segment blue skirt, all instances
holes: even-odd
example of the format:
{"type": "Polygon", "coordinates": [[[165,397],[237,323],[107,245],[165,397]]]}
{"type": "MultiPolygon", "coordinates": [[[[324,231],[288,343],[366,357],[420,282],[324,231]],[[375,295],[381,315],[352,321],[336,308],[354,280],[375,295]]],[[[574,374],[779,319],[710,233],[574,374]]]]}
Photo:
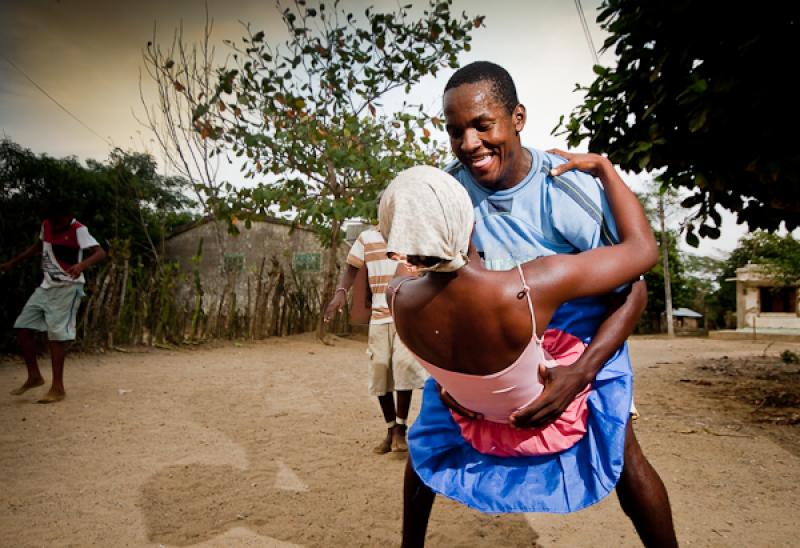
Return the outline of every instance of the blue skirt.
{"type": "Polygon", "coordinates": [[[589,416],[587,434],[573,447],[557,454],[529,457],[498,457],[479,453],[462,437],[460,429],[440,399],[434,380],[430,379],[425,383],[421,411],[407,435],[412,466],[423,482],[435,492],[483,512],[492,513],[533,512],[567,513],[579,510],[602,500],[615,486],[622,470],[627,421],[630,415],[632,391],[632,372],[626,344],[610,359],[597,375],[588,399],[589,416]]]}

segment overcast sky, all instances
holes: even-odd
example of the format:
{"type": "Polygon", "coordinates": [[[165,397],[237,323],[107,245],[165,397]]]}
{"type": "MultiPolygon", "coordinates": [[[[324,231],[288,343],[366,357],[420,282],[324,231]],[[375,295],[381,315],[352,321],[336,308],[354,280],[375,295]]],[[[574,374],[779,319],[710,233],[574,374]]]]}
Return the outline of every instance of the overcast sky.
{"type": "MultiPolygon", "coordinates": [[[[137,123],[132,113],[142,111],[138,88],[142,49],[152,37],[155,23],[160,41],[169,41],[174,28],[183,22],[185,38],[193,40],[200,38],[205,15],[203,0],[104,0],[0,0],[0,65],[0,128],[6,136],[37,153],[106,160],[110,149],[109,141],[120,148],[156,151],[146,130],[137,123]],[[89,128],[72,118],[27,79],[20,70],[89,128]]],[[[516,82],[521,102],[528,108],[528,122],[522,134],[524,143],[538,148],[565,147],[563,139],[549,135],[561,115],[570,113],[582,97],[573,91],[576,83],[587,84],[593,80],[591,52],[582,30],[575,3],[565,0],[494,1],[455,0],[453,9],[473,15],[486,15],[485,27],[474,32],[471,52],[461,55],[462,61],[491,60],[507,68],[516,82]]],[[[242,35],[241,21],[252,23],[253,28],[265,30],[269,41],[283,40],[283,27],[274,2],[249,0],[208,0],[209,10],[214,22],[214,38],[221,44],[222,39],[238,40],[242,35]]],[[[747,228],[735,225],[730,215],[726,215],[721,240],[702,242],[699,252],[718,255],[718,250],[731,250],[747,228]]],[[[414,90],[412,100],[439,108],[442,88],[452,71],[446,71],[414,90]]],[[[599,48],[606,37],[595,21],[599,1],[582,1],[595,47],[599,48]]],[[[388,11],[396,8],[398,2],[341,0],[343,8],[360,14],[368,4],[388,11]]],[[[612,53],[600,54],[600,64],[613,65],[612,53]]],[[[627,178],[634,188],[642,189],[642,177],[627,178]]],[[[408,0],[421,10],[423,1],[408,0]]],[[[234,170],[230,175],[233,183],[237,175],[234,170]]]]}

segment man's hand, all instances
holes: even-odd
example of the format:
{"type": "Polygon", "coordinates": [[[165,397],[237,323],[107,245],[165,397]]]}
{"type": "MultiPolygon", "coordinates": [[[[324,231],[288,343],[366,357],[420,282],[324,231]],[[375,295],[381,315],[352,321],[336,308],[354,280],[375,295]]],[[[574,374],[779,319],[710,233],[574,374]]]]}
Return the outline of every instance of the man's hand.
{"type": "Polygon", "coordinates": [[[588,384],[585,374],[579,369],[572,367],[559,366],[548,369],[544,364],[540,364],[539,369],[540,378],[544,386],[543,390],[539,397],[529,405],[512,413],[509,419],[511,425],[518,428],[541,428],[558,418],[575,398],[588,384]]]}
{"type": "Polygon", "coordinates": [[[437,387],[442,403],[448,408],[465,418],[473,420],[479,420],[483,419],[483,415],[479,413],[470,410],[462,406],[448,393],[437,382],[437,387]]]}
{"type": "Polygon", "coordinates": [[[85,269],[84,263],[79,263],[72,266],[66,270],[66,273],[75,279],[78,278],[85,269]]]}
{"type": "Polygon", "coordinates": [[[554,176],[560,175],[567,171],[574,169],[590,174],[595,177],[599,177],[602,170],[610,165],[610,161],[606,158],[600,155],[592,153],[572,153],[557,149],[551,149],[546,152],[560,156],[568,161],[563,164],[552,167],[550,174],[554,176]]]}
{"type": "Polygon", "coordinates": [[[324,322],[330,322],[334,315],[338,312],[342,312],[344,306],[346,301],[346,296],[345,291],[337,290],[334,296],[327,306],[324,312],[323,319],[324,322]]]}

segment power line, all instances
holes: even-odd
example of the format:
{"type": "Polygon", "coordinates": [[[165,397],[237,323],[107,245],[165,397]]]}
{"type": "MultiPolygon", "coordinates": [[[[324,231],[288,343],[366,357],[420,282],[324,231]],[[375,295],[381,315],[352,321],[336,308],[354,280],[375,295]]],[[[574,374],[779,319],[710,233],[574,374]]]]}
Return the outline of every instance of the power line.
{"type": "Polygon", "coordinates": [[[90,127],[60,103],[18,66],[13,62],[4,54],[0,53],[5,61],[9,63],[14,68],[19,72],[33,85],[49,99],[54,103],[62,110],[86,129],[110,146],[114,147],[113,142],[109,139],[104,137],[90,127]]]}
{"type": "Polygon", "coordinates": [[[575,0],[575,4],[585,37],[595,65],[599,65],[599,58],[592,39],[589,27],[586,21],[585,14],[581,4],[581,0],[575,0]]]}

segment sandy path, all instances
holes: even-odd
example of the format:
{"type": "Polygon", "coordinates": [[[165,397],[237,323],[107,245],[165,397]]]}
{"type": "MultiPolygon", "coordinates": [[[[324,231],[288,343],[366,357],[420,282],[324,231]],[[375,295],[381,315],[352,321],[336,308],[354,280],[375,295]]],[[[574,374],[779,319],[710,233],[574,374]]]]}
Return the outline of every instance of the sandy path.
{"type": "MultiPolygon", "coordinates": [[[[396,455],[374,456],[369,450],[384,432],[376,403],[366,395],[364,341],[342,341],[328,348],[305,336],[177,351],[157,351],[71,356],[66,373],[68,400],[53,406],[34,405],[39,389],[16,399],[5,394],[23,381],[23,368],[18,361],[0,363],[0,464],[3,470],[0,494],[0,546],[394,546],[399,544],[400,489],[404,460],[396,455]]],[[[723,341],[638,339],[633,342],[637,403],[644,416],[636,426],[641,443],[670,490],[680,541],[687,546],[797,546],[796,516],[800,507],[800,450],[775,431],[792,427],[748,423],[741,405],[728,405],[704,396],[700,387],[680,382],[702,358],[760,354],[764,345],[723,341]]],[[[429,546],[638,546],[637,536],[612,496],[591,509],[570,516],[484,516],[440,498],[433,510],[429,546]]]]}

